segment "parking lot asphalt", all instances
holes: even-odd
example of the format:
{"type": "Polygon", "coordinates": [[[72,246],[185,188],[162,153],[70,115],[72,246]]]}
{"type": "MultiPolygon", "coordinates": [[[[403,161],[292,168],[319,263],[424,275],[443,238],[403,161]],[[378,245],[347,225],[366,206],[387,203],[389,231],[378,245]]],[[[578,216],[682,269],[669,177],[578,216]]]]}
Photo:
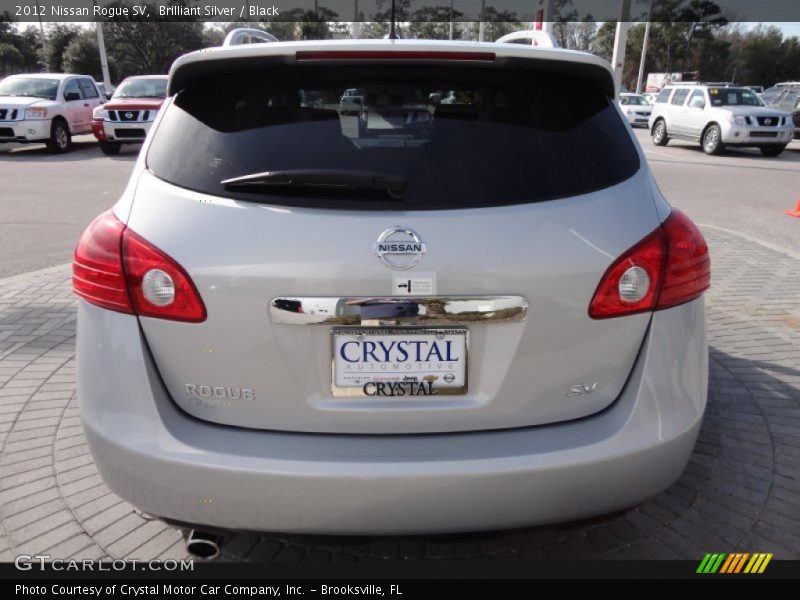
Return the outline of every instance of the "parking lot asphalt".
{"type": "MultiPolygon", "coordinates": [[[[800,179],[800,147],[777,159],[765,159],[746,150],[721,157],[719,164],[685,144],[672,144],[652,155],[645,139],[644,146],[666,198],[701,223],[712,252],[713,282],[706,296],[710,350],[709,406],[695,451],[680,481],[654,499],[631,509],[585,521],[507,531],[447,536],[325,538],[287,535],[241,534],[230,539],[223,549],[223,560],[284,563],[396,559],[679,558],[698,560],[708,551],[774,552],[777,558],[800,558],[800,249],[797,245],[800,220],[783,214],[800,179]],[[756,188],[762,191],[758,206],[747,200],[756,188]],[[724,207],[728,198],[728,214],[712,208],[715,202],[724,207]]],[[[104,486],[91,460],[79,420],[74,387],[75,305],[68,266],[51,266],[66,262],[79,233],[92,216],[109,205],[122,188],[130,163],[103,157],[92,144],[67,157],[48,157],[32,147],[0,155],[0,176],[10,183],[13,198],[0,197],[0,249],[5,264],[5,233],[16,229],[6,215],[15,214],[27,227],[28,252],[37,253],[38,236],[53,233],[50,259],[36,264],[52,268],[27,274],[23,258],[12,253],[9,271],[22,274],[0,280],[0,561],[22,554],[45,553],[57,558],[178,558],[187,556],[178,532],[136,511],[104,486]],[[53,168],[65,178],[58,195],[41,189],[53,168]],[[61,206],[70,215],[62,222],[48,212],[61,206]],[[38,174],[38,181],[20,182],[21,174],[38,174]],[[74,226],[71,237],[62,232],[74,226]]]]}
{"type": "Polygon", "coordinates": [[[0,278],[68,262],[78,238],[92,218],[114,203],[124,189],[140,146],[124,146],[120,156],[104,157],[92,136],[75,136],[73,152],[65,155],[50,155],[42,144],[0,144],[0,180],[2,184],[0,201],[0,278]]]}
{"type": "Polygon", "coordinates": [[[667,147],[654,147],[646,128],[636,128],[636,133],[661,190],[672,205],[682,210],[698,223],[728,229],[800,254],[800,219],[785,215],[785,210],[796,206],[800,198],[800,140],[793,141],[779,157],[769,158],[762,156],[759,150],[750,148],[729,149],[721,156],[707,156],[697,144],[672,140],[667,147]]]}

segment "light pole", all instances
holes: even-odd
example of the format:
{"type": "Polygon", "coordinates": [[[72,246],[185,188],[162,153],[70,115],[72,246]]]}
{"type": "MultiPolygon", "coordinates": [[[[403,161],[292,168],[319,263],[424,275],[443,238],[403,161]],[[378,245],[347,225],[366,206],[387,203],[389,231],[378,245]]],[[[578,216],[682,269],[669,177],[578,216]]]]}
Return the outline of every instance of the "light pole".
{"type": "Polygon", "coordinates": [[[617,95],[621,88],[623,69],[625,60],[626,48],[629,27],[630,9],[631,0],[621,0],[620,7],[620,17],[617,23],[615,40],[613,52],[612,63],[614,74],[614,79],[617,95]]]}
{"type": "Polygon", "coordinates": [[[651,23],[650,22],[654,0],[650,0],[648,9],[647,18],[643,40],[642,52],[640,60],[640,63],[637,81],[636,93],[640,95],[642,86],[647,53],[650,27],[651,23]]]}
{"type": "Polygon", "coordinates": [[[354,20],[352,30],[353,38],[357,39],[360,38],[361,28],[361,24],[359,20],[358,0],[354,0],[354,20]]]}
{"type": "MultiPolygon", "coordinates": [[[[106,93],[109,93],[111,89],[111,84],[108,66],[101,20],[96,20],[96,32],[98,43],[102,75],[105,86],[106,93]]],[[[96,0],[93,0],[93,5],[96,5],[96,0]]]]}
{"type": "Polygon", "coordinates": [[[479,42],[483,42],[485,35],[485,24],[484,20],[485,16],[485,0],[481,0],[481,8],[479,26],[479,42]]]}
{"type": "Polygon", "coordinates": [[[40,5],[38,0],[36,0],[37,12],[40,29],[41,40],[42,46],[42,55],[45,59],[45,69],[49,71],[49,63],[47,55],[46,44],[46,38],[43,26],[42,17],[42,13],[40,5]]]}
{"type": "Polygon", "coordinates": [[[111,84],[103,33],[102,24],[99,20],[96,25],[98,44],[102,74],[105,86],[106,93],[110,93],[111,89],[111,84]]]}
{"type": "Polygon", "coordinates": [[[454,0],[450,0],[450,10],[449,33],[449,40],[453,41],[454,35],[454,24],[453,20],[454,8],[454,0]]]}

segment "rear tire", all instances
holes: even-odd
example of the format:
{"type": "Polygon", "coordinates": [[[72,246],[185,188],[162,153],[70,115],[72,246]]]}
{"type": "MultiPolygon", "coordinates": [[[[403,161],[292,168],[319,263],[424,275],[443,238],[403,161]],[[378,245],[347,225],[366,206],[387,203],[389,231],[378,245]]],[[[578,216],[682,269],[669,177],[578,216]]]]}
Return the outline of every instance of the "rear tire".
{"type": "Polygon", "coordinates": [[[67,123],[62,119],[58,118],[53,120],[51,127],[50,138],[46,143],[47,150],[51,153],[57,154],[61,154],[69,152],[71,145],[71,135],[67,123]]]}
{"type": "Polygon", "coordinates": [[[721,139],[721,131],[718,125],[714,124],[706,129],[703,135],[702,142],[702,147],[705,153],[711,155],[717,155],[722,153],[724,149],[721,139]]]}
{"type": "Polygon", "coordinates": [[[669,141],[666,125],[663,119],[658,119],[655,123],[651,132],[652,139],[654,144],[658,146],[666,146],[669,141]]]}
{"type": "Polygon", "coordinates": [[[99,142],[100,148],[103,154],[111,156],[114,155],[119,155],[121,147],[121,143],[113,142],[109,142],[99,142]]]}
{"type": "Polygon", "coordinates": [[[768,157],[777,157],[785,150],[786,146],[782,145],[771,145],[769,146],[764,146],[760,147],[761,154],[768,157]]]}

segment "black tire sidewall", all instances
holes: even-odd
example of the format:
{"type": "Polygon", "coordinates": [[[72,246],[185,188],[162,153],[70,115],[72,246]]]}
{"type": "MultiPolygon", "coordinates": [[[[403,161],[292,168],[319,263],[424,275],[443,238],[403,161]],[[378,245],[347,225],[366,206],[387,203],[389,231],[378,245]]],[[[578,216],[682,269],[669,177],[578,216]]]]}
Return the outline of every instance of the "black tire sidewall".
{"type": "Polygon", "coordinates": [[[121,149],[121,144],[114,142],[100,142],[100,147],[103,154],[111,156],[118,155],[121,149]]]}
{"type": "Polygon", "coordinates": [[[704,131],[701,142],[703,151],[707,154],[713,155],[718,154],[722,151],[723,147],[721,140],[721,129],[716,125],[711,125],[704,131]],[[713,149],[709,151],[706,148],[706,139],[712,130],[716,130],[717,134],[717,142],[713,149]]]}
{"type": "Polygon", "coordinates": [[[666,125],[663,119],[659,119],[654,125],[651,135],[654,144],[658,146],[663,146],[667,144],[668,138],[667,134],[666,125]],[[659,127],[663,128],[661,140],[657,141],[656,138],[656,132],[659,127]]]}
{"type": "Polygon", "coordinates": [[[763,155],[769,157],[776,157],[783,153],[786,147],[787,146],[763,146],[759,148],[762,154],[763,155]]]}
{"type": "Polygon", "coordinates": [[[52,152],[61,154],[69,152],[71,148],[71,136],[68,127],[64,121],[60,119],[56,119],[51,125],[51,134],[50,139],[47,144],[48,149],[52,152]],[[59,146],[56,140],[57,136],[57,131],[59,127],[63,129],[66,136],[66,145],[63,147],[59,146]]]}

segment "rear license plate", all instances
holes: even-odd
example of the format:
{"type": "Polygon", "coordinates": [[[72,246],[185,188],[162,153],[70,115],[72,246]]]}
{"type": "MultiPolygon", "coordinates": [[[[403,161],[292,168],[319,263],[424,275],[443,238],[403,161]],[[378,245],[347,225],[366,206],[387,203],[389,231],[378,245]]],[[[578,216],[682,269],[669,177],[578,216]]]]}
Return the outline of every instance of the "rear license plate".
{"type": "Polygon", "coordinates": [[[468,347],[468,330],[464,328],[334,328],[332,332],[333,342],[333,370],[332,393],[337,396],[411,397],[445,395],[459,395],[467,393],[468,347]]]}

